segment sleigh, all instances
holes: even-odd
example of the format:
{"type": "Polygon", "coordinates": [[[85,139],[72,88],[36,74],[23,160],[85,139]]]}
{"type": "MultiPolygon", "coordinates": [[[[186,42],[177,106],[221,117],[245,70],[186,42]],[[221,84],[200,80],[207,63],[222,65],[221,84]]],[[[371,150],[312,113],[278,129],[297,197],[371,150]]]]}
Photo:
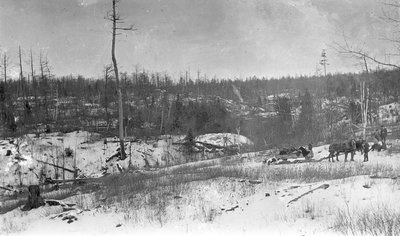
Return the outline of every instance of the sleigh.
{"type": "Polygon", "coordinates": [[[278,155],[276,157],[277,159],[282,160],[294,159],[303,158],[308,158],[309,156],[307,155],[311,153],[311,152],[303,147],[301,147],[297,149],[293,147],[289,147],[291,148],[284,148],[280,150],[278,155]]]}

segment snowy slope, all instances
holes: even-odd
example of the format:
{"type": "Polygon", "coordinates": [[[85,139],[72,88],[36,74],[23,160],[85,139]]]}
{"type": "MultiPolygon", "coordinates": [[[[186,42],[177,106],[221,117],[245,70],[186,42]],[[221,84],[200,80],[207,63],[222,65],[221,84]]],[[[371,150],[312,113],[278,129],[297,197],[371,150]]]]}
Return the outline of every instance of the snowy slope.
{"type": "MultiPolygon", "coordinates": [[[[78,176],[93,177],[97,177],[102,176],[106,168],[108,173],[117,173],[121,169],[126,170],[129,168],[137,169],[167,166],[185,162],[186,158],[182,152],[182,146],[174,143],[182,139],[183,136],[176,136],[166,135],[157,140],[133,140],[125,142],[125,150],[127,157],[124,161],[120,160],[117,155],[119,151],[119,143],[117,138],[113,137],[102,139],[99,134],[82,131],[78,132],[76,131],[66,134],[56,133],[44,134],[39,137],[35,137],[35,135],[27,135],[18,139],[0,140],[0,177],[2,181],[1,185],[17,185],[22,181],[23,184],[37,184],[41,173],[54,179],[55,173],[57,168],[39,162],[42,161],[60,166],[64,166],[69,169],[74,170],[74,158],[76,158],[76,165],[79,170],[78,176]],[[63,158],[66,148],[71,149],[73,153],[71,156],[63,158]],[[11,155],[7,157],[7,151],[11,151],[11,155]],[[19,173],[21,173],[21,181],[19,178],[19,173]],[[110,158],[115,154],[116,158],[110,158]],[[22,158],[17,160],[17,156],[22,158]]],[[[240,135],[225,133],[218,134],[208,134],[199,136],[197,140],[215,145],[224,146],[224,138],[228,146],[240,144],[241,145],[252,145],[252,142],[247,138],[240,135]]],[[[65,171],[65,179],[73,178],[73,173],[65,171]]],[[[62,170],[58,170],[58,178],[62,179],[62,170]]],[[[200,153],[206,157],[215,157],[211,154],[206,154],[200,153]]]]}

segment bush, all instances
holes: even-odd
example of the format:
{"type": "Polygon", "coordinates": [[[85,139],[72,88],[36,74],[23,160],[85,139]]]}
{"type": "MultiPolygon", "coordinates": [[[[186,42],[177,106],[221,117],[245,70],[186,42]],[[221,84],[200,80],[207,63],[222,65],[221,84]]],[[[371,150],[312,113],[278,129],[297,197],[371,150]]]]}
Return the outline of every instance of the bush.
{"type": "Polygon", "coordinates": [[[68,157],[73,157],[73,151],[70,147],[66,147],[68,148],[65,148],[64,152],[67,158],[68,157]]]}

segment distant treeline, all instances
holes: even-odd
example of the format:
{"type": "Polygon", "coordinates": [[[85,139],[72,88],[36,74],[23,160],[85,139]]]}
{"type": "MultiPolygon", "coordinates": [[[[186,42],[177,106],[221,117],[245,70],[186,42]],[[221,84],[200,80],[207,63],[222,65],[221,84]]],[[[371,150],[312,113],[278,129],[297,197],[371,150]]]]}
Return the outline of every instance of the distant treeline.
{"type": "MultiPolygon", "coordinates": [[[[242,80],[219,79],[215,78],[209,79],[199,75],[194,79],[187,76],[175,79],[166,74],[144,72],[122,73],[121,78],[124,97],[125,122],[127,134],[142,137],[155,136],[168,133],[185,134],[191,130],[196,134],[211,132],[240,132],[254,140],[258,148],[291,144],[300,144],[346,138],[344,130],[349,130],[346,126],[340,123],[344,116],[356,124],[360,122],[360,107],[357,102],[360,97],[360,81],[365,80],[368,88],[369,110],[370,122],[375,122],[374,115],[381,104],[398,101],[400,86],[400,70],[378,70],[370,73],[352,74],[330,74],[326,76],[313,76],[285,77],[278,79],[269,79],[253,77],[242,80]],[[228,110],[226,100],[249,107],[256,107],[277,112],[274,117],[262,117],[251,113],[244,116],[238,116],[228,110]],[[345,110],[325,105],[326,101],[331,101],[345,110]]],[[[109,123],[116,118],[116,84],[111,71],[100,78],[94,79],[81,76],[68,76],[56,77],[43,74],[30,78],[2,81],[0,85],[0,98],[1,112],[4,126],[3,133],[9,134],[21,132],[31,132],[32,127],[39,123],[56,125],[61,124],[67,131],[69,126],[77,128],[86,127],[90,124],[96,125],[102,121],[109,123]],[[85,104],[97,104],[96,109],[85,104]],[[64,105],[60,105],[60,100],[64,100],[64,105]],[[100,122],[85,122],[96,120],[100,122]]]]}

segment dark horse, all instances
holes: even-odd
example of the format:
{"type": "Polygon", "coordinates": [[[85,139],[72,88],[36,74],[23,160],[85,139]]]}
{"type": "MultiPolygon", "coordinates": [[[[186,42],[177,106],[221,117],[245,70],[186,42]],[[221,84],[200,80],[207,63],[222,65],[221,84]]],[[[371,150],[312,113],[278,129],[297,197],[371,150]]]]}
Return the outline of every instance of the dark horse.
{"type": "Polygon", "coordinates": [[[356,141],[355,139],[356,145],[356,151],[360,151],[361,153],[362,155],[364,151],[364,147],[363,149],[365,141],[361,139],[357,139],[356,141]]]}
{"type": "Polygon", "coordinates": [[[355,151],[357,150],[356,144],[356,140],[352,139],[350,141],[342,143],[335,143],[330,145],[329,148],[329,153],[328,160],[334,162],[334,156],[336,153],[336,161],[339,161],[338,157],[341,152],[342,154],[342,151],[345,155],[345,161],[347,161],[347,157],[350,152],[351,156],[351,161],[355,161],[354,160],[355,151]]]}

